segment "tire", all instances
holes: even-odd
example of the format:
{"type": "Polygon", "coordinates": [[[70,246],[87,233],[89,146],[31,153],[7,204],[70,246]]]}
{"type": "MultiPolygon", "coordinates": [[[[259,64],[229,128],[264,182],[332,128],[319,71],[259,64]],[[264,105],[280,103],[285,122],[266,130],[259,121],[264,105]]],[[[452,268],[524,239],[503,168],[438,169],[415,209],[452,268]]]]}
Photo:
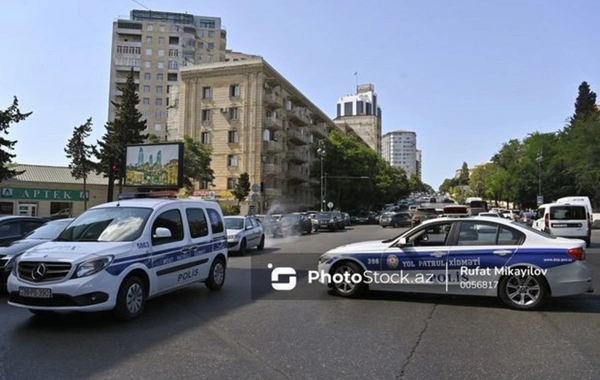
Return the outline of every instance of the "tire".
{"type": "MultiPolygon", "coordinates": [[[[367,290],[367,285],[363,282],[358,283],[334,283],[332,289],[333,293],[338,296],[348,298],[357,298],[363,295],[367,290]]],[[[331,271],[332,276],[337,273],[341,273],[342,274],[347,272],[351,274],[358,273],[362,274],[364,272],[362,268],[357,264],[349,261],[338,263],[331,271]]]]}
{"type": "Polygon", "coordinates": [[[587,248],[589,248],[591,245],[591,238],[589,237],[585,239],[586,247],[587,248]]]}
{"type": "Polygon", "coordinates": [[[258,250],[260,251],[264,250],[265,244],[265,236],[263,235],[261,235],[261,239],[259,245],[257,247],[258,250]]]}
{"type": "Polygon", "coordinates": [[[382,225],[382,228],[386,228],[388,226],[382,225]]]}
{"type": "Polygon", "coordinates": [[[247,239],[243,238],[240,244],[239,254],[242,256],[245,256],[247,252],[247,245],[246,240],[247,239]]]}
{"type": "Polygon", "coordinates": [[[225,281],[226,275],[226,264],[224,259],[220,255],[214,259],[210,269],[209,276],[205,282],[207,288],[212,291],[216,291],[220,290],[223,286],[225,281]]]}
{"type": "Polygon", "coordinates": [[[395,228],[399,228],[399,226],[398,222],[395,222],[393,226],[395,228]]]}
{"type": "Polygon", "coordinates": [[[144,282],[138,276],[131,276],[124,279],[117,295],[116,305],[113,311],[113,313],[117,319],[125,321],[135,319],[143,313],[145,305],[147,290],[144,282]]]}
{"type": "Polygon", "coordinates": [[[499,298],[510,308],[518,310],[533,310],[542,306],[548,298],[549,292],[547,282],[543,276],[535,275],[530,276],[510,275],[502,278],[499,283],[499,298]],[[518,287],[524,287],[520,291],[518,287]]]}

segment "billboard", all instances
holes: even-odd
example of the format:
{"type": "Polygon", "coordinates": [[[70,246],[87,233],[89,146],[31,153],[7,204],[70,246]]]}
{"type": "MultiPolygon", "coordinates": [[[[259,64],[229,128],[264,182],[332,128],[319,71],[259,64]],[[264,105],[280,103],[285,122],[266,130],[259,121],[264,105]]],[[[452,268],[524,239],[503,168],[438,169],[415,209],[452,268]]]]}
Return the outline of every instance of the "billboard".
{"type": "Polygon", "coordinates": [[[126,149],[125,176],[125,186],[136,187],[146,187],[151,188],[155,187],[166,188],[181,188],[183,183],[183,143],[164,143],[161,144],[128,145],[126,149]]]}

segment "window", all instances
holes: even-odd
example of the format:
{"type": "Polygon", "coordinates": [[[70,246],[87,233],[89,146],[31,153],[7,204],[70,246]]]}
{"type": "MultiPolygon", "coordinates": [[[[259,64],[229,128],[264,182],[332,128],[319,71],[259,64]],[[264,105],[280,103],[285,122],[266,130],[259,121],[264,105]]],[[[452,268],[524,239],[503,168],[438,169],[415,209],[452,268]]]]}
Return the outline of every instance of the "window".
{"type": "Polygon", "coordinates": [[[152,24],[148,24],[147,27],[147,31],[153,31],[153,26],[152,24]]]}
{"type": "Polygon", "coordinates": [[[152,228],[152,244],[157,245],[169,243],[183,240],[184,235],[183,228],[182,218],[179,210],[169,210],[159,215],[154,222],[152,228]],[[157,228],[165,228],[170,231],[172,236],[169,238],[160,238],[158,239],[154,237],[155,232],[157,228]]]}
{"type": "Polygon", "coordinates": [[[364,113],[364,102],[362,101],[357,101],[357,115],[360,115],[364,113]]]}
{"type": "Polygon", "coordinates": [[[208,49],[214,49],[214,43],[210,42],[209,44],[208,42],[208,49]]]}
{"type": "Polygon", "coordinates": [[[228,143],[238,143],[238,132],[236,131],[229,131],[228,134],[228,143]]]}
{"type": "Polygon", "coordinates": [[[205,35],[203,30],[199,30],[201,31],[197,31],[199,32],[197,33],[199,37],[204,37],[204,35],[205,35]]]}
{"type": "Polygon", "coordinates": [[[150,99],[148,98],[143,98],[143,105],[149,105],[150,103],[150,99]]]}
{"type": "MultiPolygon", "coordinates": [[[[166,103],[165,102],[166,106],[169,106],[170,102],[169,97],[167,97],[166,99],[165,97],[166,103]]],[[[167,94],[169,91],[169,86],[167,86],[167,94]]]]}
{"type": "Polygon", "coordinates": [[[210,99],[212,98],[212,94],[211,87],[203,87],[202,90],[202,99],[210,99]]]}
{"type": "Polygon", "coordinates": [[[145,53],[147,56],[151,56],[152,54],[152,49],[147,49],[146,48],[145,53]]]}
{"type": "Polygon", "coordinates": [[[145,63],[145,67],[147,68],[151,68],[151,63],[150,61],[146,61],[145,63]]]}
{"type": "Polygon", "coordinates": [[[353,103],[351,102],[345,102],[344,105],[344,116],[352,116],[353,114],[353,103]]]}
{"type": "Polygon", "coordinates": [[[206,217],[202,209],[191,208],[186,210],[186,214],[190,231],[191,239],[207,236],[208,234],[208,225],[206,217]]]}
{"type": "Polygon", "coordinates": [[[197,47],[200,49],[204,49],[204,42],[201,42],[201,41],[197,43],[197,47]]]}
{"type": "Polygon", "coordinates": [[[169,44],[172,45],[178,45],[179,43],[179,37],[169,37],[169,44]]]}
{"type": "Polygon", "coordinates": [[[144,73],[144,80],[151,80],[151,73],[144,73]]]}
{"type": "Polygon", "coordinates": [[[202,132],[201,135],[201,143],[205,145],[206,145],[210,143],[210,133],[208,132],[202,132]]]}
{"type": "Polygon", "coordinates": [[[207,122],[211,120],[211,110],[207,109],[203,109],[202,112],[201,118],[202,122],[207,122]]]}
{"type": "Polygon", "coordinates": [[[209,185],[208,181],[200,181],[199,185],[199,189],[201,190],[205,190],[209,189],[209,185]]]}
{"type": "Polygon", "coordinates": [[[179,51],[176,49],[169,49],[169,57],[178,57],[179,55],[179,51]]]}
{"type": "Polygon", "coordinates": [[[170,92],[171,85],[167,85],[167,93],[171,93],[170,92]]]}
{"type": "Polygon", "coordinates": [[[207,60],[210,62],[214,61],[213,60],[213,55],[210,55],[209,53],[207,60]]]}
{"type": "Polygon", "coordinates": [[[250,219],[251,218],[246,218],[245,221],[245,226],[243,226],[247,229],[249,228],[253,228],[253,225],[250,219]]]}
{"type": "Polygon", "coordinates": [[[159,49],[158,52],[158,56],[162,57],[166,54],[165,53],[164,49],[159,49]]]}
{"type": "Polygon", "coordinates": [[[431,224],[424,228],[417,230],[413,235],[409,237],[409,241],[415,246],[442,246],[446,244],[446,241],[452,226],[452,222],[448,222],[444,223],[436,224],[431,224]]]}
{"type": "Polygon", "coordinates": [[[160,69],[164,69],[164,62],[158,62],[158,68],[160,69]]]}
{"type": "Polygon", "coordinates": [[[168,69],[178,69],[178,62],[175,60],[169,60],[168,63],[168,69]]]}
{"type": "Polygon", "coordinates": [[[156,92],[160,94],[163,93],[163,86],[156,86],[156,92]]]}
{"type": "Polygon", "coordinates": [[[142,114],[143,119],[148,119],[149,115],[150,115],[150,111],[148,110],[144,110],[143,109],[142,114]]]}
{"type": "Polygon", "coordinates": [[[236,179],[234,178],[228,178],[227,181],[227,190],[231,190],[235,189],[236,181],[236,179]]]}
{"type": "Polygon", "coordinates": [[[550,209],[550,220],[587,220],[587,212],[585,206],[578,206],[567,205],[563,206],[552,206],[550,209]]]}
{"type": "Polygon", "coordinates": [[[230,107],[228,111],[229,115],[229,119],[232,120],[238,120],[238,108],[236,107],[230,107]]]}
{"type": "Polygon", "coordinates": [[[163,117],[163,111],[156,111],[155,114],[155,118],[158,119],[162,119],[163,117]]]}
{"type": "Polygon", "coordinates": [[[229,94],[230,97],[239,97],[240,95],[240,86],[237,84],[232,84],[234,85],[230,85],[229,94]]]}
{"type": "MultiPolygon", "coordinates": [[[[160,25],[159,28],[160,32],[164,32],[165,30],[165,25],[160,25]]],[[[164,41],[164,38],[163,39],[164,41]]]]}
{"type": "Polygon", "coordinates": [[[340,117],[341,115],[341,104],[338,103],[337,106],[337,117],[340,117]]]}
{"type": "Polygon", "coordinates": [[[236,155],[228,155],[227,158],[227,165],[231,167],[237,167],[238,165],[238,160],[236,155]]]}
{"type": "Polygon", "coordinates": [[[164,74],[160,73],[161,74],[157,74],[156,77],[157,81],[163,81],[164,79],[164,74]]]}
{"type": "Polygon", "coordinates": [[[147,36],[146,39],[146,43],[151,44],[152,44],[152,36],[147,36]]]}
{"type": "Polygon", "coordinates": [[[206,209],[211,225],[211,227],[213,234],[220,233],[224,232],[224,224],[222,219],[220,215],[216,210],[209,208],[206,209]]]}
{"type": "Polygon", "coordinates": [[[176,73],[168,73],[168,79],[166,80],[171,81],[177,81],[178,79],[178,74],[176,73]]]}
{"type": "Polygon", "coordinates": [[[214,38],[215,36],[215,32],[211,30],[209,31],[208,32],[208,37],[210,38],[214,38]]]}
{"type": "Polygon", "coordinates": [[[368,102],[366,104],[366,115],[371,115],[373,114],[372,109],[372,104],[368,102]]]}
{"type": "Polygon", "coordinates": [[[158,41],[159,45],[164,45],[165,43],[165,38],[163,37],[159,37],[158,41]]]}
{"type": "Polygon", "coordinates": [[[160,124],[156,124],[154,125],[155,131],[161,131],[162,129],[162,125],[160,124]]]}
{"type": "Polygon", "coordinates": [[[150,93],[150,86],[148,85],[144,85],[143,88],[143,92],[146,93],[150,93]]]}
{"type": "Polygon", "coordinates": [[[158,106],[162,106],[163,102],[163,99],[161,98],[156,98],[155,101],[155,105],[158,106]]]}

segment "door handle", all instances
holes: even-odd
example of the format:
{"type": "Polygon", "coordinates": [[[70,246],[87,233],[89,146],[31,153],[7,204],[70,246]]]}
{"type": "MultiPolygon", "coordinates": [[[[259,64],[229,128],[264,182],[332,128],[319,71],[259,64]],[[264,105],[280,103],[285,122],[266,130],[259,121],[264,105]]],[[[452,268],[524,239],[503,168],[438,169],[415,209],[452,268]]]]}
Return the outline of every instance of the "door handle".
{"type": "Polygon", "coordinates": [[[492,254],[503,256],[513,253],[512,252],[511,250],[497,250],[492,252],[494,253],[492,254]]]}
{"type": "Polygon", "coordinates": [[[435,253],[431,253],[430,256],[438,258],[448,255],[447,254],[446,252],[433,252],[435,253]]]}

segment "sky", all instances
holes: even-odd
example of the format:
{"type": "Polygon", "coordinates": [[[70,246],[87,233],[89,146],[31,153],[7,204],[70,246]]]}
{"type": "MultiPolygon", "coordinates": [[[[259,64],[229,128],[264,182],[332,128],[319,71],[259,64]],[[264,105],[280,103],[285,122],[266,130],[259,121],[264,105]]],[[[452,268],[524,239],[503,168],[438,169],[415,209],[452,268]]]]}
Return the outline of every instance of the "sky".
{"type": "MultiPolygon", "coordinates": [[[[354,93],[356,82],[374,84],[383,116],[382,123],[383,133],[399,129],[417,132],[417,147],[423,152],[422,175],[424,182],[436,188],[466,162],[471,166],[487,161],[510,139],[523,138],[536,131],[549,132],[560,130],[572,114],[579,84],[586,80],[597,93],[600,83],[600,50],[598,46],[600,1],[590,0],[559,1],[523,0],[379,0],[374,2],[350,0],[254,1],[138,0],[151,10],[179,12],[220,17],[227,32],[228,49],[262,56],[324,112],[334,119],[337,100],[342,96],[354,93]]],[[[34,111],[26,121],[11,125],[7,138],[17,141],[15,162],[28,164],[69,165],[63,150],[75,127],[93,117],[94,131],[89,141],[94,142],[102,137],[107,120],[112,24],[117,18],[127,18],[131,9],[145,9],[133,0],[82,1],[78,0],[20,0],[3,2],[0,17],[3,33],[4,57],[0,66],[0,109],[5,110],[18,96],[21,112],[34,111]]]]}

